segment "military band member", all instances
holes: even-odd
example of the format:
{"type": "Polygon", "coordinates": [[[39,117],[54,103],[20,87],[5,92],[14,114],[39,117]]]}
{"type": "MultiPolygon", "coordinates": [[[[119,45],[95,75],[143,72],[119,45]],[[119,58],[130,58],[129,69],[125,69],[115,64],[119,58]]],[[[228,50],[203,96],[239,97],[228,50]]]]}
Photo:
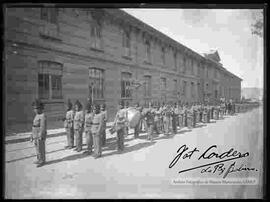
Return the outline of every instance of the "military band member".
{"type": "Polygon", "coordinates": [[[169,109],[169,108],[168,104],[166,108],[163,112],[164,116],[163,117],[164,129],[164,133],[165,135],[169,135],[170,131],[171,123],[171,113],[169,109]]]}
{"type": "Polygon", "coordinates": [[[177,122],[178,114],[178,107],[176,102],[173,107],[171,109],[171,114],[172,118],[171,116],[172,122],[172,131],[175,135],[177,132],[177,124],[178,120],[177,122]]]}
{"type": "MultiPolygon", "coordinates": [[[[139,135],[141,124],[141,122],[142,124],[141,119],[135,127],[134,130],[134,138],[138,138],[139,136],[139,135]]],[[[142,107],[139,106],[139,103],[136,103],[135,108],[137,110],[142,114],[142,107]]]]}
{"type": "Polygon", "coordinates": [[[84,127],[84,113],[82,109],[82,104],[77,100],[75,103],[75,109],[74,124],[74,128],[75,140],[76,148],[73,150],[79,152],[82,150],[82,135],[84,127]]]}
{"type": "Polygon", "coordinates": [[[36,149],[37,159],[38,160],[33,163],[37,164],[37,167],[40,167],[44,165],[46,160],[45,144],[47,133],[47,127],[46,116],[43,112],[44,107],[43,103],[39,100],[35,100],[32,105],[34,109],[35,114],[36,114],[33,121],[32,132],[30,139],[31,142],[34,141],[34,144],[36,149]]]}
{"type": "Polygon", "coordinates": [[[151,141],[152,143],[153,139],[154,123],[154,111],[152,107],[152,103],[149,103],[149,107],[148,111],[147,111],[145,116],[147,127],[147,139],[151,141]]]}
{"type": "Polygon", "coordinates": [[[86,106],[86,110],[84,124],[84,130],[86,138],[87,151],[84,153],[89,154],[93,153],[92,152],[93,142],[92,130],[91,132],[93,120],[94,115],[92,111],[92,107],[90,103],[88,102],[86,106]]]}
{"type": "Polygon", "coordinates": [[[64,148],[71,149],[74,147],[74,130],[73,125],[74,117],[75,113],[72,107],[73,107],[71,102],[72,101],[68,100],[67,107],[66,117],[64,119],[64,127],[66,131],[67,137],[67,146],[64,148]]]}
{"type": "Polygon", "coordinates": [[[127,130],[126,129],[126,124],[128,120],[127,119],[127,113],[125,109],[124,108],[124,104],[121,100],[120,102],[119,105],[119,110],[116,115],[115,119],[114,124],[117,134],[117,150],[120,152],[124,150],[124,138],[126,135],[127,130]]]}
{"type": "Polygon", "coordinates": [[[184,106],[184,127],[187,127],[188,125],[188,113],[189,105],[187,101],[186,104],[184,106]]]}
{"type": "Polygon", "coordinates": [[[104,146],[105,146],[106,142],[106,128],[107,118],[107,114],[106,105],[104,104],[102,104],[101,108],[101,112],[103,116],[103,122],[101,132],[101,137],[102,137],[101,141],[101,145],[104,146]]]}
{"type": "Polygon", "coordinates": [[[92,155],[96,158],[100,158],[102,154],[101,137],[101,133],[103,121],[103,116],[100,112],[100,105],[96,104],[94,106],[94,112],[92,124],[91,130],[93,138],[94,148],[94,155],[92,155]]]}
{"type": "Polygon", "coordinates": [[[183,125],[184,115],[184,111],[182,103],[179,107],[179,128],[181,129],[182,128],[184,124],[183,125]]]}
{"type": "MultiPolygon", "coordinates": [[[[125,133],[126,137],[129,133],[129,128],[128,124],[127,126],[128,122],[126,122],[126,135],[125,133]]],[[[128,109],[129,107],[129,102],[126,102],[125,105],[125,109],[128,109]]]]}

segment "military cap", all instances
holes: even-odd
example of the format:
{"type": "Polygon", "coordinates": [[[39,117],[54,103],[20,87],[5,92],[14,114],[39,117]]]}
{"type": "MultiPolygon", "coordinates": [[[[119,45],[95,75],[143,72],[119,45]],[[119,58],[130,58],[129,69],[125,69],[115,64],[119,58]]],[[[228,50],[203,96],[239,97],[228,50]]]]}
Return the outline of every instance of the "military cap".
{"type": "Polygon", "coordinates": [[[86,104],[86,108],[87,110],[91,110],[92,107],[91,102],[87,102],[86,104]]]}
{"type": "Polygon", "coordinates": [[[36,109],[44,109],[44,105],[39,99],[35,99],[37,100],[33,101],[32,106],[36,109]]]}
{"type": "Polygon", "coordinates": [[[98,110],[100,110],[100,105],[98,104],[94,104],[94,108],[98,110]]]}
{"type": "Polygon", "coordinates": [[[70,100],[71,99],[68,99],[67,104],[68,109],[71,109],[73,105],[72,104],[70,100]]]}
{"type": "Polygon", "coordinates": [[[82,104],[78,101],[80,100],[76,100],[75,104],[74,105],[79,107],[80,110],[82,108],[82,104]]]}

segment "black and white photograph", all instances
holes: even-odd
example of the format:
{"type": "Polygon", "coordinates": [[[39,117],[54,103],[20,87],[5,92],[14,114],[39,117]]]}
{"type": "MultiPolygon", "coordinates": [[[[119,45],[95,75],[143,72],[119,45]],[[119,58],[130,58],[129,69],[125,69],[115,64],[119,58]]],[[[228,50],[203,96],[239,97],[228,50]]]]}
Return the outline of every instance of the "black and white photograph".
{"type": "Polygon", "coordinates": [[[133,7],[115,6],[96,7],[91,4],[18,4],[3,5],[3,51],[2,70],[4,98],[4,142],[3,146],[4,166],[4,199],[262,199],[265,194],[264,128],[265,68],[265,5],[261,4],[250,6],[244,5],[221,7],[213,5],[192,5],[161,6],[140,4],[133,7]]]}

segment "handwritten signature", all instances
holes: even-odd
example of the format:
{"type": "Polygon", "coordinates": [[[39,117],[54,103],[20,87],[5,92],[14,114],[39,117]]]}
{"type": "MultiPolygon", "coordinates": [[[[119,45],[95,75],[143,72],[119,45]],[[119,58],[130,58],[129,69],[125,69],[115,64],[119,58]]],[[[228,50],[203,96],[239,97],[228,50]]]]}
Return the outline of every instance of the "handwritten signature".
{"type": "MultiPolygon", "coordinates": [[[[220,175],[224,173],[223,178],[225,178],[231,173],[243,171],[257,171],[257,169],[253,168],[249,168],[245,165],[243,164],[239,167],[236,166],[236,162],[234,161],[230,166],[226,168],[224,162],[230,161],[238,159],[247,157],[249,156],[249,152],[241,153],[232,148],[228,151],[224,152],[220,154],[213,149],[218,147],[216,146],[218,145],[212,145],[201,154],[199,156],[197,160],[206,159],[210,160],[211,159],[215,159],[215,161],[207,164],[205,164],[187,169],[183,170],[180,170],[179,173],[187,172],[188,171],[203,168],[200,173],[217,173],[220,175]]],[[[183,159],[191,159],[194,155],[195,153],[199,153],[200,151],[195,147],[194,149],[190,150],[186,145],[182,145],[177,151],[177,155],[174,158],[169,165],[169,169],[170,168],[174,167],[177,162],[182,158],[183,159]]]]}

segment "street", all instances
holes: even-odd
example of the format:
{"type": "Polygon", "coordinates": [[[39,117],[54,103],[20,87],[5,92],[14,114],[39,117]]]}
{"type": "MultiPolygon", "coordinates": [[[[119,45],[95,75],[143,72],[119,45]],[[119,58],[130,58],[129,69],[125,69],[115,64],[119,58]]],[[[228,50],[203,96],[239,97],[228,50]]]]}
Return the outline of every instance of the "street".
{"type": "MultiPolygon", "coordinates": [[[[190,130],[183,128],[175,135],[167,136],[161,135],[155,135],[154,142],[147,141],[145,132],[136,140],[131,134],[125,138],[125,149],[123,153],[118,154],[116,150],[115,134],[109,135],[107,144],[103,149],[102,158],[97,159],[83,154],[87,146],[83,146],[83,151],[79,153],[72,150],[65,150],[66,142],[66,137],[62,136],[46,139],[46,157],[47,165],[37,168],[33,162],[36,158],[33,143],[27,142],[12,144],[6,144],[5,153],[5,198],[14,199],[38,198],[63,199],[72,198],[76,199],[99,198],[216,198],[262,198],[263,152],[263,108],[261,106],[244,113],[240,113],[233,116],[225,116],[223,120],[211,120],[212,123],[201,124],[190,130]],[[234,161],[239,167],[242,163],[249,167],[255,167],[257,171],[245,171],[230,173],[226,178],[254,177],[258,179],[258,185],[173,185],[170,180],[178,178],[223,178],[217,173],[202,173],[203,168],[191,170],[186,172],[177,173],[181,170],[187,169],[220,160],[214,158],[198,160],[200,154],[212,145],[216,145],[215,149],[211,150],[221,154],[233,148],[236,152],[244,153],[249,152],[248,156],[234,161]],[[177,154],[177,150],[184,144],[191,150],[196,147],[199,151],[195,153],[189,158],[181,159],[170,169],[169,165],[177,154]]],[[[229,166],[233,161],[226,161],[224,166],[229,166]]],[[[129,133],[134,133],[132,128],[129,133]]]]}

